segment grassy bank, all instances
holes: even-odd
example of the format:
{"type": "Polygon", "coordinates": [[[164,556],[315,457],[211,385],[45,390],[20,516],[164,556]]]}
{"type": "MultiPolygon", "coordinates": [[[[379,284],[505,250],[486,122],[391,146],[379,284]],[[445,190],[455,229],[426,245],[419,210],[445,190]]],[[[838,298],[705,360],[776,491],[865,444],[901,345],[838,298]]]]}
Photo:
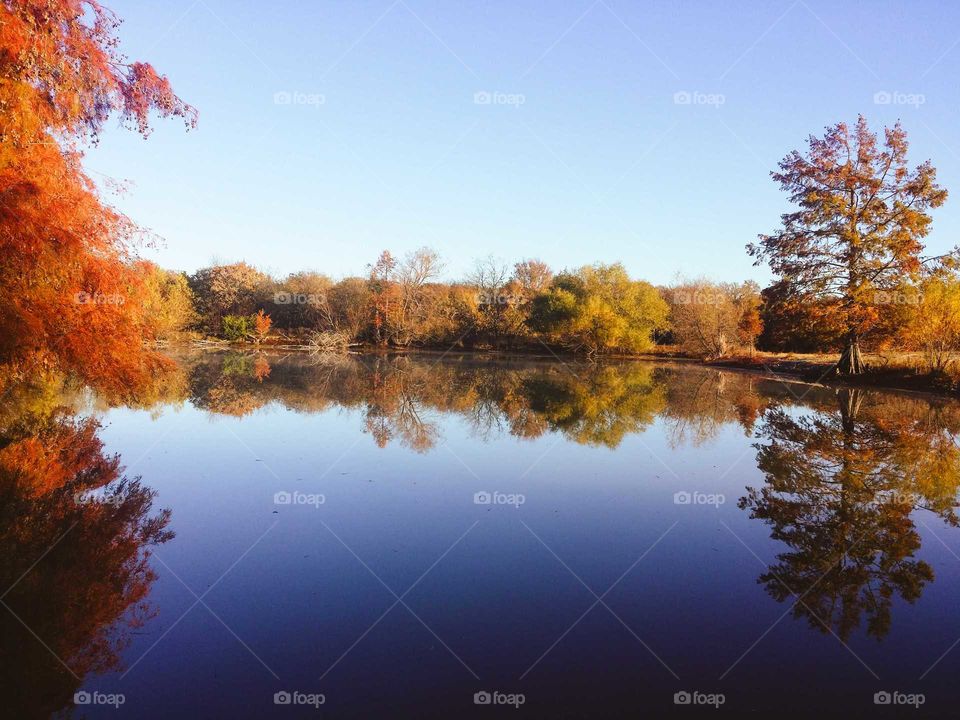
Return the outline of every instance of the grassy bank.
{"type": "Polygon", "coordinates": [[[806,354],[757,352],[751,355],[734,356],[705,362],[708,366],[739,368],[793,377],[804,381],[833,385],[899,389],[960,397],[960,376],[955,372],[929,372],[920,353],[875,353],[863,355],[868,371],[858,376],[839,376],[835,369],[840,354],[806,354]]]}

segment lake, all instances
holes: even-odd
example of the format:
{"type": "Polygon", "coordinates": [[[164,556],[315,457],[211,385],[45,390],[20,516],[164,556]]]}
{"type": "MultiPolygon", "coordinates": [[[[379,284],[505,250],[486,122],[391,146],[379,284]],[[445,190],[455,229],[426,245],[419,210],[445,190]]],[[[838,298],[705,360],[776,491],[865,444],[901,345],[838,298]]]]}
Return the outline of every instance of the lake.
{"type": "Polygon", "coordinates": [[[2,604],[3,692],[11,717],[47,717],[73,709],[73,717],[197,718],[404,717],[615,717],[770,714],[874,715],[884,703],[947,713],[958,700],[960,540],[955,513],[960,472],[960,403],[888,392],[828,388],[678,363],[623,362],[606,364],[448,355],[313,357],[298,355],[183,352],[175,355],[177,369],[150,392],[118,402],[77,387],[40,388],[8,401],[3,416],[2,604]]]}

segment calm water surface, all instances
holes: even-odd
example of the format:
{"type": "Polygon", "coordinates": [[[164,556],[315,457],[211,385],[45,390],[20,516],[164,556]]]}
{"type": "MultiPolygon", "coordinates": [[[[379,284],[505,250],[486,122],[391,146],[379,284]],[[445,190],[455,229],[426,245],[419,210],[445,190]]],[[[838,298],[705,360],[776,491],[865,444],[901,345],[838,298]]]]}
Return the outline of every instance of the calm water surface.
{"type": "Polygon", "coordinates": [[[892,393],[825,389],[744,373],[648,363],[606,365],[432,356],[329,359],[221,353],[178,355],[180,373],[149,396],[116,407],[82,390],[63,398],[18,399],[48,408],[37,422],[5,419],[5,432],[17,441],[0,450],[0,470],[35,491],[6,491],[0,549],[3,555],[3,693],[12,717],[168,718],[431,717],[608,717],[745,715],[876,716],[898,712],[875,704],[875,693],[890,692],[895,704],[922,692],[924,704],[911,717],[950,712],[958,704],[960,543],[955,510],[960,471],[960,404],[892,393]],[[28,469],[11,469],[10,448],[35,459],[28,469]],[[58,462],[43,461],[37,447],[58,448],[58,462]],[[491,705],[475,704],[475,693],[491,693],[491,705]],[[675,703],[681,692],[691,693],[691,707],[675,703]],[[292,703],[276,704],[274,694],[287,692],[292,703]]]}

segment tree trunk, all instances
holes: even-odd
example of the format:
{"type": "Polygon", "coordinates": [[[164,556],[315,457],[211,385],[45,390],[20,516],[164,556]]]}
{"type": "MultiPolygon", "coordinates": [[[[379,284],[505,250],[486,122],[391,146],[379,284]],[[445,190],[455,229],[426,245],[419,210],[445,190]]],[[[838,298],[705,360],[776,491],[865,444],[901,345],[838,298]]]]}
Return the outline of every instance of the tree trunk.
{"type": "Polygon", "coordinates": [[[837,365],[837,372],[842,375],[857,375],[862,374],[865,370],[865,366],[862,359],[858,338],[855,334],[851,333],[848,337],[846,346],[837,365]]]}

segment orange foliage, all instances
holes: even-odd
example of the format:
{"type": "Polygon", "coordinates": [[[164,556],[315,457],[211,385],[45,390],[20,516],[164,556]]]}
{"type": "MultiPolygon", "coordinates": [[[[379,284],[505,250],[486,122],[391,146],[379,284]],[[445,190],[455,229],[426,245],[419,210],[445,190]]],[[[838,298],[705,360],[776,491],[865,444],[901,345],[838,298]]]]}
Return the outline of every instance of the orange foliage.
{"type": "Polygon", "coordinates": [[[17,371],[56,367],[117,388],[148,377],[162,361],[140,352],[142,339],[151,337],[151,328],[142,312],[140,272],[132,264],[137,229],[128,218],[101,203],[93,182],[83,172],[78,144],[85,139],[95,140],[104,122],[114,112],[145,135],[149,132],[148,118],[151,108],[164,116],[179,115],[193,125],[196,112],[173,95],[168,82],[148,65],[127,62],[116,50],[116,17],[92,0],[19,0],[0,4],[0,307],[0,361],[17,371]]]}
{"type": "Polygon", "coordinates": [[[257,336],[257,341],[261,342],[265,339],[269,332],[272,324],[272,321],[269,314],[265,314],[261,308],[254,318],[254,322],[255,332],[257,336]]]}

